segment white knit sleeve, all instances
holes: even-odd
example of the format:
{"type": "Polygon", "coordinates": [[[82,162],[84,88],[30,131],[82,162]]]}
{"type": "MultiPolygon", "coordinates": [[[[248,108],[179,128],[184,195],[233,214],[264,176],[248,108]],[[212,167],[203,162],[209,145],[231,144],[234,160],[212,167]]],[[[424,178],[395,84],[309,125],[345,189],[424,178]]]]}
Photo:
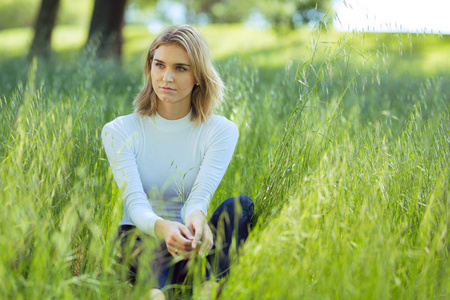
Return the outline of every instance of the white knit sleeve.
{"type": "Polygon", "coordinates": [[[103,145],[111,167],[114,178],[122,194],[125,208],[129,217],[136,227],[145,233],[149,234],[156,237],[154,228],[156,220],[163,219],[155,214],[143,188],[142,182],[140,177],[136,160],[136,144],[137,134],[129,129],[125,121],[120,121],[116,120],[107,124],[103,127],[102,134],[103,145]]]}
{"type": "Polygon", "coordinates": [[[181,215],[184,223],[186,222],[186,218],[195,210],[199,209],[207,213],[210,201],[214,193],[223,177],[226,170],[231,160],[238,138],[239,134],[237,126],[227,119],[223,118],[216,125],[207,140],[206,151],[197,176],[188,198],[182,208],[181,215]]]}

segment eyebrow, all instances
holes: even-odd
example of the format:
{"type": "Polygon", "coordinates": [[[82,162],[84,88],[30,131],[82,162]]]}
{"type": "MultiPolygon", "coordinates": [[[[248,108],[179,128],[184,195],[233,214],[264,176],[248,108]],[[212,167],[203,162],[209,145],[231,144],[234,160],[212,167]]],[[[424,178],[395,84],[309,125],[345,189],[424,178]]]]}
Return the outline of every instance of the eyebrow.
{"type": "MultiPolygon", "coordinates": [[[[179,63],[174,64],[177,66],[186,66],[190,67],[190,65],[189,64],[179,63]]],[[[156,61],[162,63],[164,63],[164,61],[157,59],[153,59],[156,61]]]]}

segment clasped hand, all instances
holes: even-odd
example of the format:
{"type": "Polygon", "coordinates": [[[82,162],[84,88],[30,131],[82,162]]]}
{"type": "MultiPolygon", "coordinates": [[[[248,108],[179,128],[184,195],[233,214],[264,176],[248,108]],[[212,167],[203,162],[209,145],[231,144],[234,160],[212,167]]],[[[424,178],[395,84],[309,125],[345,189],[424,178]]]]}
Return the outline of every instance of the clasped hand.
{"type": "Polygon", "coordinates": [[[197,252],[204,257],[213,247],[213,235],[209,226],[207,220],[202,211],[198,210],[194,210],[186,219],[186,225],[174,221],[162,220],[157,220],[155,224],[155,231],[157,236],[164,239],[167,248],[170,254],[174,257],[181,257],[184,259],[188,259],[193,251],[197,252]]]}

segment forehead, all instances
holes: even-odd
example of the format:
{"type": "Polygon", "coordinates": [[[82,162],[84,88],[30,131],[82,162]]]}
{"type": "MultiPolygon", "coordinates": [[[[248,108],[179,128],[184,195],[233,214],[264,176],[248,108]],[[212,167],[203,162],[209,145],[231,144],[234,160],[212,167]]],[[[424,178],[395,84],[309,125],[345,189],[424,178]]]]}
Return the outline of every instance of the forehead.
{"type": "Polygon", "coordinates": [[[167,45],[162,45],[157,48],[154,53],[153,59],[159,60],[170,64],[190,64],[190,61],[189,56],[186,50],[181,46],[177,44],[169,44],[167,45]]]}

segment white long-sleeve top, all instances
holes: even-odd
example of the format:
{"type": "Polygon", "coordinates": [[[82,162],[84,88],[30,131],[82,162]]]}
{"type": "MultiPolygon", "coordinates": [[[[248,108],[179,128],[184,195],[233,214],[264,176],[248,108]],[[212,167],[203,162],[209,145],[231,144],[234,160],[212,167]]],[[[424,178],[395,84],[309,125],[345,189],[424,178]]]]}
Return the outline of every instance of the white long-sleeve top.
{"type": "Polygon", "coordinates": [[[123,199],[124,211],[120,225],[134,225],[143,232],[156,237],[154,228],[156,220],[163,219],[184,222],[191,212],[197,209],[207,212],[210,201],[228,166],[234,151],[238,137],[238,130],[235,124],[224,117],[214,115],[197,127],[190,119],[191,113],[179,120],[167,120],[158,115],[150,117],[144,117],[134,114],[119,117],[104,126],[102,133],[103,144],[116,182],[121,191],[123,199]]]}

